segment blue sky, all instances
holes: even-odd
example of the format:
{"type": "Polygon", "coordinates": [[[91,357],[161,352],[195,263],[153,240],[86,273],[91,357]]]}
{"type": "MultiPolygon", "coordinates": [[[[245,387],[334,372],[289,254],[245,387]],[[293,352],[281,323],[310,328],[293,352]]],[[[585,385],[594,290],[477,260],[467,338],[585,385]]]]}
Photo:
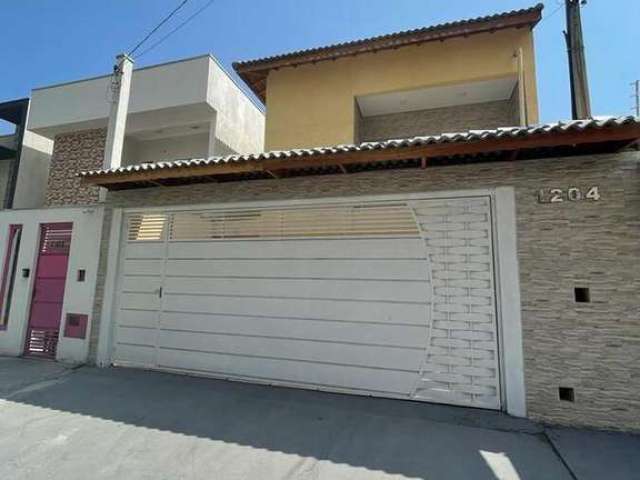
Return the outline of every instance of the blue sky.
{"type": "MultiPolygon", "coordinates": [[[[532,6],[535,0],[215,0],[211,6],[168,40],[136,61],[137,67],[212,52],[230,71],[232,62],[450,21],[532,6]]],[[[129,49],[178,4],[179,0],[15,0],[2,2],[3,46],[0,50],[0,64],[4,66],[0,75],[0,101],[29,96],[31,88],[108,73],[116,53],[129,49]]],[[[640,0],[590,0],[583,10],[583,18],[593,113],[599,115],[611,114],[624,115],[632,113],[631,82],[640,78],[640,0]]],[[[562,32],[564,28],[564,11],[559,0],[547,0],[543,20],[535,30],[539,93],[542,122],[570,118],[565,45],[562,32]]],[[[186,6],[160,33],[157,39],[209,0],[189,0],[186,6]]]]}

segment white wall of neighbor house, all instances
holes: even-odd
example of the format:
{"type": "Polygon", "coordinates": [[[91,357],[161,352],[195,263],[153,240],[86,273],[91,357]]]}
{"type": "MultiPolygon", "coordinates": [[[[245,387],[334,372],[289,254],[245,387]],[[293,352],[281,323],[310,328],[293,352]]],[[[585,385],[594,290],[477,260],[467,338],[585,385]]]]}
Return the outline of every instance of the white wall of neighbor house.
{"type": "Polygon", "coordinates": [[[172,160],[188,158],[202,158],[207,156],[209,145],[209,137],[207,133],[145,140],[140,140],[133,137],[127,137],[125,141],[122,164],[123,166],[148,162],[168,161],[172,160]]]}
{"type": "Polygon", "coordinates": [[[47,138],[27,130],[24,135],[20,164],[17,177],[16,186],[13,203],[13,208],[17,209],[34,208],[42,207],[45,203],[46,189],[53,146],[53,141],[47,138]]]}
{"type": "Polygon", "coordinates": [[[14,157],[9,159],[0,160],[0,205],[4,205],[4,201],[6,193],[11,170],[11,166],[15,159],[14,157]]]}
{"type": "MultiPolygon", "coordinates": [[[[107,75],[94,78],[34,89],[32,95],[29,128],[33,130],[53,131],[61,125],[94,122],[84,128],[98,128],[106,126],[110,108],[109,95],[111,76],[107,75]]],[[[150,67],[135,69],[132,76],[132,91],[130,99],[129,114],[194,104],[206,102],[208,87],[208,65],[211,58],[207,55],[150,67]]],[[[111,66],[105,64],[105,69],[111,66]]]]}
{"type": "Polygon", "coordinates": [[[212,56],[209,65],[209,89],[207,95],[207,101],[216,110],[216,138],[225,145],[234,151],[240,153],[249,153],[262,152],[264,148],[265,115],[262,109],[250,98],[245,94],[241,88],[212,56]]]}
{"type": "Polygon", "coordinates": [[[97,276],[100,241],[104,210],[98,206],[88,208],[66,208],[4,211],[0,215],[0,259],[5,257],[10,224],[23,226],[17,265],[17,269],[11,303],[11,311],[6,330],[0,330],[0,355],[20,356],[23,351],[28,322],[33,285],[38,257],[40,223],[73,222],[73,227],[60,330],[60,337],[57,354],[57,360],[73,363],[85,362],[88,354],[89,334],[86,339],[64,338],[64,321],[67,313],[74,313],[90,315],[87,329],[89,333],[97,276]],[[77,278],[78,269],[84,269],[86,273],[85,282],[79,282],[77,278]],[[23,278],[22,269],[30,269],[29,278],[23,278]]]}
{"type": "MultiPolygon", "coordinates": [[[[197,158],[238,153],[253,153],[262,151],[264,143],[264,114],[258,103],[252,100],[212,56],[204,55],[199,57],[135,69],[132,75],[131,93],[126,127],[123,165],[127,165],[183,158],[197,158]]],[[[41,88],[33,90],[28,128],[53,140],[57,135],[106,128],[109,113],[111,76],[105,76],[41,88]]],[[[24,209],[42,205],[41,194],[28,195],[20,192],[20,204],[24,209]]],[[[36,187],[46,185],[48,165],[34,175],[36,187]]],[[[26,172],[36,164],[24,166],[26,172]]]]}

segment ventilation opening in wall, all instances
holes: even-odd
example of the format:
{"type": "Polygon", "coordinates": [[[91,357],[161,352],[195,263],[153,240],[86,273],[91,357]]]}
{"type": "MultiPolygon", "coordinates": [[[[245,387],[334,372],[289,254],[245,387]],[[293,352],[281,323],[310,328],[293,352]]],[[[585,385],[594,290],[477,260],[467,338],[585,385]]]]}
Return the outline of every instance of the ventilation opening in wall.
{"type": "Polygon", "coordinates": [[[558,391],[559,395],[559,399],[562,401],[574,402],[575,400],[575,396],[574,389],[570,387],[559,387],[558,391]]]}
{"type": "Polygon", "coordinates": [[[588,303],[591,301],[590,298],[590,292],[589,288],[579,287],[574,288],[575,302],[580,303],[588,303]]]}

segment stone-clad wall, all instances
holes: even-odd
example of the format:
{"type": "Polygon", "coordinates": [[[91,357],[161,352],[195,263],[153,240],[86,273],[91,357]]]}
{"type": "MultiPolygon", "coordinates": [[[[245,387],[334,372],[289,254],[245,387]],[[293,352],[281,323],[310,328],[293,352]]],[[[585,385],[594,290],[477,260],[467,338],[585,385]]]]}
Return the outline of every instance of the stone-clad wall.
{"type": "MultiPolygon", "coordinates": [[[[319,176],[122,191],[109,194],[108,203],[117,206],[142,206],[329,197],[348,195],[392,194],[514,186],[516,190],[518,242],[527,399],[530,417],[554,423],[640,430],[640,242],[640,153],[630,152],[623,154],[477,164],[419,169],[381,171],[346,175],[319,176]],[[536,201],[539,188],[588,187],[598,185],[602,196],[599,202],[586,201],[540,204],[536,201]],[[592,303],[574,303],[574,287],[590,287],[592,303]],[[558,386],[575,387],[575,403],[563,402],[558,399],[558,386]]],[[[99,332],[100,306],[98,302],[91,336],[93,356],[99,332]]],[[[99,299],[106,265],[107,242],[103,240],[99,299]]],[[[108,239],[109,230],[107,222],[102,237],[108,239]]]]}
{"type": "Polygon", "coordinates": [[[88,185],[82,185],[77,175],[80,171],[102,168],[106,136],[106,129],[95,129],[57,135],[55,138],[46,195],[46,206],[64,206],[90,204],[98,201],[99,189],[88,185]]]}
{"type": "Polygon", "coordinates": [[[435,135],[443,133],[459,132],[474,129],[490,129],[502,127],[519,125],[519,119],[517,97],[508,100],[498,101],[408,112],[366,117],[361,117],[358,126],[358,137],[360,141],[375,141],[396,138],[405,138],[415,136],[435,135]]]}

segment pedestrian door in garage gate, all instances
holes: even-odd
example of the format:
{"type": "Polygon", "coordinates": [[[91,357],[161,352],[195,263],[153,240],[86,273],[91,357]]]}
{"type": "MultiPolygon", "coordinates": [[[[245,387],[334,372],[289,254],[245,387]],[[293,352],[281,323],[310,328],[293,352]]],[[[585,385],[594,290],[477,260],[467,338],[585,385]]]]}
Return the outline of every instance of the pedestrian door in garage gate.
{"type": "Polygon", "coordinates": [[[112,361],[116,365],[133,366],[300,387],[500,409],[500,381],[493,258],[491,198],[479,196],[447,199],[406,199],[309,203],[292,202],[249,207],[132,211],[125,214],[120,260],[112,361]]]}

